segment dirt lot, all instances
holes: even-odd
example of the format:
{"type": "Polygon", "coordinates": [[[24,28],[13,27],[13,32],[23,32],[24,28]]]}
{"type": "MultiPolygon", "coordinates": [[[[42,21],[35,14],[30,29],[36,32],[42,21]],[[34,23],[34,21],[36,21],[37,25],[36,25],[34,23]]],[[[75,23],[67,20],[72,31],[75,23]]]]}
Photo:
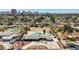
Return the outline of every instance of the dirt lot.
{"type": "Polygon", "coordinates": [[[45,28],[46,32],[48,32],[50,31],[50,28],[46,27],[43,28],[39,27],[30,27],[30,31],[33,32],[42,32],[45,28]]]}

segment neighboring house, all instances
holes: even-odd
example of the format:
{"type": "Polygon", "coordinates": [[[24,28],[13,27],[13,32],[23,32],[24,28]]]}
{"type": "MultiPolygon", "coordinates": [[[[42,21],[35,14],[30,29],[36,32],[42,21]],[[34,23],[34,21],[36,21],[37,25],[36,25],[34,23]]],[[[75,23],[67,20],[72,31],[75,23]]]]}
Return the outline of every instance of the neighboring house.
{"type": "Polygon", "coordinates": [[[53,41],[58,41],[57,38],[55,38],[52,34],[48,33],[44,34],[41,32],[32,32],[32,34],[28,35],[29,34],[24,34],[24,35],[22,39],[23,40],[33,40],[38,41],[42,40],[53,41]]]}
{"type": "Polygon", "coordinates": [[[17,40],[18,39],[18,35],[16,34],[14,34],[10,36],[6,36],[2,37],[2,41],[7,41],[11,43],[17,40]]]}

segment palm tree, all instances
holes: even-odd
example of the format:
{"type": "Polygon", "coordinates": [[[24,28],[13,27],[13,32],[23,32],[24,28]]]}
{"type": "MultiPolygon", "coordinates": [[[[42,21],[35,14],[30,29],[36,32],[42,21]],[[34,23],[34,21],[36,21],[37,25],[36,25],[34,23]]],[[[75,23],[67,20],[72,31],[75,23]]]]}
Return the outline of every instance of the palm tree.
{"type": "Polygon", "coordinates": [[[21,30],[20,40],[22,40],[22,45],[24,45],[22,38],[25,33],[24,29],[22,27],[21,30]]]}
{"type": "Polygon", "coordinates": [[[22,45],[24,45],[22,38],[25,33],[26,35],[28,30],[29,32],[30,28],[28,27],[22,27],[21,29],[21,33],[20,40],[22,40],[22,45]]]}
{"type": "Polygon", "coordinates": [[[44,35],[46,32],[44,28],[43,33],[44,35]]]}

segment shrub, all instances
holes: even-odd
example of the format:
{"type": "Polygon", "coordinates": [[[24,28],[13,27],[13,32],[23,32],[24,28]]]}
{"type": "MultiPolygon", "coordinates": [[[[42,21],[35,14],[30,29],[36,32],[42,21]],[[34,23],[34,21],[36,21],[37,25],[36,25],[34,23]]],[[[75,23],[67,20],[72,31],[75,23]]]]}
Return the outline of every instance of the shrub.
{"type": "Polygon", "coordinates": [[[76,41],[76,40],[73,36],[72,38],[68,38],[69,41],[76,41]]]}
{"type": "Polygon", "coordinates": [[[0,50],[4,49],[4,46],[0,44],[0,50]]]}

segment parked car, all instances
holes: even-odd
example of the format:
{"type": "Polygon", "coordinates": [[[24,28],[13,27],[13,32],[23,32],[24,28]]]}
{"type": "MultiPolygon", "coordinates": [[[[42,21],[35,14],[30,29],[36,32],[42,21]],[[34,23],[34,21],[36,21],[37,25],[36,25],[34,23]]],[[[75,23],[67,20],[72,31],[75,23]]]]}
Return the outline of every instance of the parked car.
{"type": "Polygon", "coordinates": [[[72,48],[76,50],[79,50],[79,45],[73,44],[75,43],[66,44],[69,46],[67,47],[71,49],[72,48]]]}

